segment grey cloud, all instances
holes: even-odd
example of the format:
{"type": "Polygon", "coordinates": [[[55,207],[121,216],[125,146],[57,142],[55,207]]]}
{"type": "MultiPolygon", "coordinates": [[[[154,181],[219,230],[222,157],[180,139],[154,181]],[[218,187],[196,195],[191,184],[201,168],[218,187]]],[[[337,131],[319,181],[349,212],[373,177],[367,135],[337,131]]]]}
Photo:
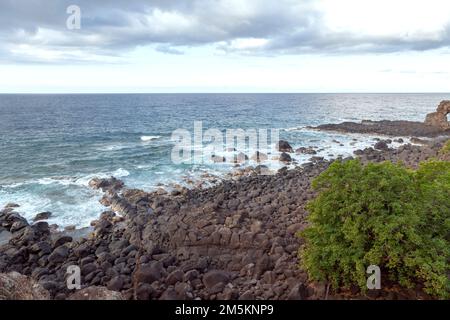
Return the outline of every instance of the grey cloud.
{"type": "Polygon", "coordinates": [[[336,32],[325,27],[322,14],[313,0],[296,1],[292,0],[273,1],[269,0],[228,1],[224,0],[200,0],[182,1],[160,0],[147,1],[143,0],[116,1],[62,0],[58,1],[38,0],[31,1],[19,0],[1,0],[0,5],[0,61],[19,62],[36,62],[57,63],[70,61],[84,63],[90,61],[107,61],[103,58],[119,59],[138,46],[151,46],[157,51],[169,54],[183,54],[183,48],[195,46],[212,45],[223,51],[241,54],[264,55],[296,54],[311,53],[342,54],[367,52],[378,53],[412,50],[423,51],[450,46],[450,26],[443,30],[439,37],[411,39],[400,37],[373,37],[347,32],[336,32]],[[72,4],[80,5],[82,12],[82,29],[71,31],[66,29],[66,8],[72,4]],[[266,39],[265,44],[255,47],[240,47],[234,45],[234,41],[247,38],[266,39]],[[34,50],[45,50],[51,58],[42,57],[38,52],[26,51],[22,46],[28,46],[34,50]]]}

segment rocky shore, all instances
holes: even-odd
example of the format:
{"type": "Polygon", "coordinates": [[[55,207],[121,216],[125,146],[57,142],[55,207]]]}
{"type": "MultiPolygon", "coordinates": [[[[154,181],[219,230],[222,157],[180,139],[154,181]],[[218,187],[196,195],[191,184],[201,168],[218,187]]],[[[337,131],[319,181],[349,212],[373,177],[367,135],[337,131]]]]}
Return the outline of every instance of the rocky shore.
{"type": "Polygon", "coordinates": [[[450,112],[450,101],[444,100],[439,105],[436,111],[427,115],[424,122],[402,121],[390,121],[386,120],[378,121],[364,120],[360,123],[352,122],[345,122],[337,124],[326,124],[315,127],[309,127],[314,129],[350,133],[375,134],[379,134],[391,136],[427,137],[450,136],[450,125],[447,119],[447,116],[450,112]]]}
{"type": "MultiPolygon", "coordinates": [[[[425,299],[429,297],[419,289],[403,290],[392,284],[363,296],[357,291],[328,291],[325,284],[310,282],[305,272],[298,267],[297,251],[303,241],[294,234],[307,226],[305,204],[315,195],[310,186],[312,180],[330,165],[331,161],[314,156],[309,162],[290,170],[283,168],[273,175],[261,175],[257,168],[208,188],[181,188],[168,192],[162,189],[149,193],[139,190],[126,188],[122,181],[115,179],[92,179],[90,186],[105,192],[101,202],[107,208],[93,224],[93,231],[86,236],[54,231],[45,220],[47,215],[43,214],[34,222],[29,222],[19,214],[20,206],[10,203],[0,213],[0,299],[214,299],[343,299],[347,298],[378,299],[425,299]],[[81,268],[81,290],[69,290],[66,285],[67,269],[71,264],[81,268]]],[[[374,147],[355,151],[355,156],[365,162],[400,161],[413,168],[421,161],[434,157],[450,161],[449,155],[439,154],[443,144],[443,139],[430,141],[425,145],[405,144],[396,149],[390,147],[391,140],[379,140],[374,147]]]]}

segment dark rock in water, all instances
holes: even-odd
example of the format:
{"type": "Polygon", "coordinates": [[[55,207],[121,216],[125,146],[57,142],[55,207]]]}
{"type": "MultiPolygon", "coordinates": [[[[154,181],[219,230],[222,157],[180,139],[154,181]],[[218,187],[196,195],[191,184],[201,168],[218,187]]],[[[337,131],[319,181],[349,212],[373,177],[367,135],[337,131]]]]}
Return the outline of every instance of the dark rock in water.
{"type": "Polygon", "coordinates": [[[63,230],[68,231],[72,231],[76,230],[76,226],[74,225],[69,225],[63,228],[65,229],[63,230]]]}
{"type": "Polygon", "coordinates": [[[279,140],[277,147],[278,151],[282,152],[286,152],[291,153],[293,152],[293,148],[291,146],[287,141],[283,140],[279,140]]]}
{"type": "Polygon", "coordinates": [[[309,154],[313,155],[317,153],[313,148],[301,147],[297,149],[296,148],[296,153],[299,154],[309,154]]]}
{"type": "Polygon", "coordinates": [[[98,286],[91,286],[93,287],[88,287],[84,289],[79,290],[69,296],[66,300],[124,300],[123,295],[119,292],[108,290],[107,288],[98,286]]]}
{"type": "Polygon", "coordinates": [[[337,124],[326,124],[311,128],[320,130],[352,133],[375,134],[380,134],[392,136],[411,136],[434,137],[442,135],[450,136],[450,129],[442,130],[441,128],[427,125],[421,122],[405,121],[388,121],[390,120],[374,121],[367,120],[360,123],[350,122],[345,122],[337,124]]]}
{"type": "Polygon", "coordinates": [[[51,212],[43,212],[36,214],[36,215],[33,219],[33,221],[45,220],[49,218],[52,214],[51,212]]]}
{"type": "Polygon", "coordinates": [[[284,152],[282,153],[281,154],[279,160],[279,161],[287,163],[292,161],[292,159],[290,155],[284,152]]]}
{"type": "Polygon", "coordinates": [[[50,232],[49,225],[47,222],[39,221],[32,225],[32,228],[37,232],[41,234],[49,234],[50,232]]]}
{"type": "Polygon", "coordinates": [[[6,204],[4,208],[16,208],[20,207],[20,205],[15,203],[9,203],[7,204],[6,204]]]}
{"type": "Polygon", "coordinates": [[[212,154],[211,159],[214,163],[222,163],[226,162],[226,161],[225,157],[221,156],[213,155],[212,154]]]}
{"type": "Polygon", "coordinates": [[[213,270],[206,273],[203,277],[203,284],[204,284],[206,288],[213,288],[216,284],[220,283],[227,284],[230,280],[230,276],[228,272],[221,270],[213,270]]]}
{"type": "Polygon", "coordinates": [[[394,142],[400,143],[404,143],[404,140],[401,138],[397,138],[399,139],[394,139],[394,142]]]}
{"type": "Polygon", "coordinates": [[[122,189],[124,185],[123,181],[120,180],[114,177],[112,177],[107,179],[95,178],[89,181],[89,186],[94,189],[101,189],[104,193],[108,190],[115,192],[116,192],[122,189]]]}
{"type": "Polygon", "coordinates": [[[374,147],[375,149],[380,150],[388,150],[389,148],[388,144],[384,141],[380,141],[378,142],[374,145],[374,147]]]}
{"type": "Polygon", "coordinates": [[[410,139],[411,143],[417,144],[421,144],[424,145],[428,143],[428,141],[426,140],[415,137],[411,137],[410,139]]]}

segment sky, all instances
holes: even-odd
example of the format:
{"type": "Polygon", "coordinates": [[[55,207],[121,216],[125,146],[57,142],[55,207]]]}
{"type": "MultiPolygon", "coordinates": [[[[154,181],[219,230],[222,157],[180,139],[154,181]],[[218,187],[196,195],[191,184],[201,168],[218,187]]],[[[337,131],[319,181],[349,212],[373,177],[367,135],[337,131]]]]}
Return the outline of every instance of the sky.
{"type": "Polygon", "coordinates": [[[229,92],[450,92],[450,0],[296,0],[191,0],[187,1],[153,0],[104,1],[99,0],[0,0],[0,93],[50,93],[229,92]],[[74,5],[80,10],[79,20],[72,10],[74,5]]]}

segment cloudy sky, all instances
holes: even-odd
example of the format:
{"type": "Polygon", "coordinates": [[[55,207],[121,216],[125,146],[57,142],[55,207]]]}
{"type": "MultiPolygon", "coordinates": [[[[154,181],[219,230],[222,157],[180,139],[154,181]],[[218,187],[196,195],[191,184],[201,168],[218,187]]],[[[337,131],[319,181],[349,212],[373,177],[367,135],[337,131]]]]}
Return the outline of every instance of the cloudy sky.
{"type": "Polygon", "coordinates": [[[450,1],[446,0],[269,0],[135,0],[121,1],[91,0],[0,0],[0,92],[218,92],[450,92],[450,1]],[[67,19],[71,17],[66,10],[71,5],[77,5],[81,11],[81,29],[67,29],[67,19]]]}

